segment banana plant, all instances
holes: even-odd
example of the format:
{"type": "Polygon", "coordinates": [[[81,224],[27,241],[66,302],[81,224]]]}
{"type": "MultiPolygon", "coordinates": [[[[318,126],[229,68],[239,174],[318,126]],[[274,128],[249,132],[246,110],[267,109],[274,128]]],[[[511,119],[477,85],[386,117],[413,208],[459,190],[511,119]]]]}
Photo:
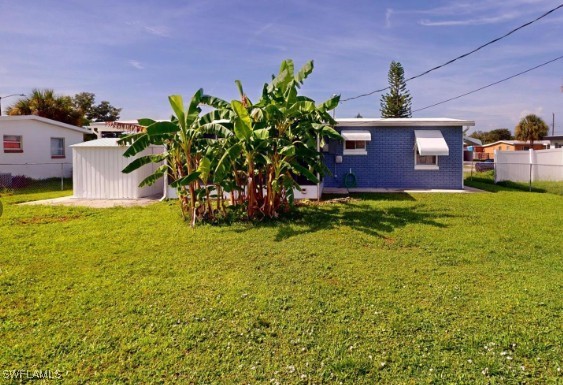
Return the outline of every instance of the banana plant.
{"type": "Polygon", "coordinates": [[[300,95],[298,91],[314,68],[312,61],[308,62],[296,73],[292,60],[284,60],[281,65],[279,72],[269,83],[265,84],[258,102],[253,103],[244,92],[241,81],[235,81],[241,99],[228,102],[215,96],[205,95],[201,89],[194,94],[185,108],[182,96],[174,95],[168,98],[174,114],[170,121],[160,122],[142,118],[139,122],[145,128],[144,132],[127,136],[122,142],[130,145],[124,155],[129,156],[137,155],[151,145],[163,145],[165,149],[162,154],[143,156],[136,159],[125,168],[123,172],[130,172],[148,163],[165,163],[141,183],[149,185],[167,173],[175,180],[171,185],[177,188],[183,217],[190,220],[193,227],[197,220],[214,220],[218,213],[227,213],[223,193],[230,193],[230,204],[244,206],[249,220],[264,217],[274,218],[292,205],[294,189],[300,189],[295,176],[303,176],[314,184],[328,172],[318,148],[318,141],[328,138],[342,139],[332,127],[335,123],[329,112],[338,106],[340,96],[335,96],[318,105],[310,98],[300,95]],[[201,116],[201,105],[208,105],[212,110],[201,116]]]}
{"type": "Polygon", "coordinates": [[[159,163],[164,162],[154,173],[141,182],[141,185],[151,184],[167,173],[173,178],[171,185],[177,189],[182,215],[190,220],[193,226],[198,215],[198,209],[202,210],[197,197],[199,192],[207,182],[209,175],[205,166],[209,164],[209,159],[202,157],[202,148],[205,148],[205,135],[210,134],[218,137],[231,135],[230,131],[224,126],[218,125],[212,121],[207,122],[209,117],[200,122],[200,105],[203,100],[210,100],[201,89],[195,93],[186,108],[181,96],[173,95],[168,98],[174,113],[171,121],[156,121],[149,119],[140,119],[139,124],[145,127],[142,133],[130,135],[120,140],[121,144],[128,144],[129,148],[125,151],[124,156],[129,157],[137,155],[151,145],[164,145],[164,150],[163,154],[142,156],[131,162],[122,172],[128,173],[148,163],[159,163]],[[200,179],[203,173],[205,180],[200,179]]]}
{"type": "Polygon", "coordinates": [[[224,103],[220,106],[223,116],[230,116],[234,129],[234,136],[218,164],[217,172],[226,168],[226,164],[236,164],[237,157],[241,157],[244,165],[244,186],[238,181],[237,183],[246,194],[245,201],[248,217],[253,218],[258,212],[265,216],[272,217],[278,216],[281,205],[291,204],[294,189],[301,189],[294,179],[295,175],[303,175],[314,184],[318,182],[317,174],[325,175],[328,171],[324,165],[322,157],[317,148],[317,137],[340,139],[340,135],[330,126],[336,124],[328,112],[338,105],[340,97],[336,96],[317,106],[312,99],[298,95],[298,89],[313,70],[313,62],[308,62],[296,74],[292,60],[283,61],[278,75],[273,77],[272,81],[264,86],[260,100],[254,105],[245,94],[240,81],[235,81],[242,100],[234,100],[230,104],[224,103]]]}

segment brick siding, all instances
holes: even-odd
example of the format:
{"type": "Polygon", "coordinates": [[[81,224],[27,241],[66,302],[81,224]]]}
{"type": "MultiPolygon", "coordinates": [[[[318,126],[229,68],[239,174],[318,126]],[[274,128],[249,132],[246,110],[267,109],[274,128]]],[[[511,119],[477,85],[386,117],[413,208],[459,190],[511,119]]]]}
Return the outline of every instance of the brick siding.
{"type": "Polygon", "coordinates": [[[324,187],[344,187],[344,176],[350,171],[355,174],[358,188],[400,188],[441,189],[462,189],[463,164],[462,160],[463,146],[462,126],[454,127],[337,127],[338,131],[349,129],[358,130],[369,130],[371,134],[371,141],[367,143],[367,155],[343,155],[343,143],[330,143],[331,153],[324,153],[325,163],[332,174],[324,177],[324,187]],[[414,170],[414,162],[415,130],[440,130],[449,148],[449,156],[438,156],[438,162],[439,170],[414,170]],[[335,164],[336,155],[343,156],[342,164],[335,164]]]}

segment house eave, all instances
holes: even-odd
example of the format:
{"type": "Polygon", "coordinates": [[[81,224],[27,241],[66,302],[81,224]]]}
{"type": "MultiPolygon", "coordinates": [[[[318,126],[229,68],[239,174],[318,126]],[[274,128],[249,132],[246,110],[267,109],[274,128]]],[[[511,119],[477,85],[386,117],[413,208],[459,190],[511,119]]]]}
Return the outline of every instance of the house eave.
{"type": "Polygon", "coordinates": [[[447,118],[344,118],[340,119],[335,119],[337,123],[337,126],[348,127],[448,127],[471,126],[475,126],[475,121],[447,118]]]}
{"type": "Polygon", "coordinates": [[[5,121],[20,121],[33,120],[52,125],[64,128],[86,134],[93,133],[90,129],[72,125],[65,123],[46,118],[34,115],[9,115],[7,116],[0,116],[0,122],[5,121]]]}

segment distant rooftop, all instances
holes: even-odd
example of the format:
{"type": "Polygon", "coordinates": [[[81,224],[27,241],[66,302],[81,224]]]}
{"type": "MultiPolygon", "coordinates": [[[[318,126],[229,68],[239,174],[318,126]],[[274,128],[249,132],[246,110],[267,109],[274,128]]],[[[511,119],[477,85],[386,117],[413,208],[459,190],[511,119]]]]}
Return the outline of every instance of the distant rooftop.
{"type": "MultiPolygon", "coordinates": [[[[509,140],[500,140],[502,141],[497,141],[492,143],[484,144],[483,147],[488,147],[499,144],[518,145],[529,145],[530,143],[529,141],[509,140]]],[[[536,144],[549,145],[551,141],[547,140],[538,140],[533,142],[536,144]]]]}
{"type": "Polygon", "coordinates": [[[114,130],[121,130],[131,132],[138,132],[142,131],[142,126],[140,126],[136,120],[130,120],[126,121],[122,120],[121,121],[103,122],[92,122],[90,126],[91,128],[95,128],[99,130],[109,129],[114,130]]]}

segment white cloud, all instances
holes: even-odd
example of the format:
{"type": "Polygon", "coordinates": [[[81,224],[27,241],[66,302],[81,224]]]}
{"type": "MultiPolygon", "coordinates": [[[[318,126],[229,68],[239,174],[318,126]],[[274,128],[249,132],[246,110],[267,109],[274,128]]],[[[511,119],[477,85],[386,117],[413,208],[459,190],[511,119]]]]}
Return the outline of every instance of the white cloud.
{"type": "Polygon", "coordinates": [[[427,19],[420,20],[418,24],[425,26],[458,26],[477,25],[494,24],[502,22],[513,19],[519,16],[519,13],[513,12],[510,13],[502,14],[498,16],[488,17],[475,18],[462,20],[453,20],[435,21],[431,21],[427,19]]]}
{"type": "Polygon", "coordinates": [[[393,9],[389,8],[386,10],[385,19],[385,26],[386,28],[390,28],[391,26],[391,18],[393,14],[393,9]]]}
{"type": "Polygon", "coordinates": [[[143,70],[145,67],[138,61],[134,60],[130,60],[129,63],[130,65],[139,70],[143,70]]]}
{"type": "Polygon", "coordinates": [[[524,118],[525,117],[528,115],[533,114],[539,116],[545,115],[544,114],[544,107],[542,106],[538,106],[532,109],[525,109],[520,112],[520,119],[524,118]]]}
{"type": "Polygon", "coordinates": [[[170,37],[170,29],[164,26],[144,26],[145,31],[146,31],[151,34],[161,37],[170,37]]]}

